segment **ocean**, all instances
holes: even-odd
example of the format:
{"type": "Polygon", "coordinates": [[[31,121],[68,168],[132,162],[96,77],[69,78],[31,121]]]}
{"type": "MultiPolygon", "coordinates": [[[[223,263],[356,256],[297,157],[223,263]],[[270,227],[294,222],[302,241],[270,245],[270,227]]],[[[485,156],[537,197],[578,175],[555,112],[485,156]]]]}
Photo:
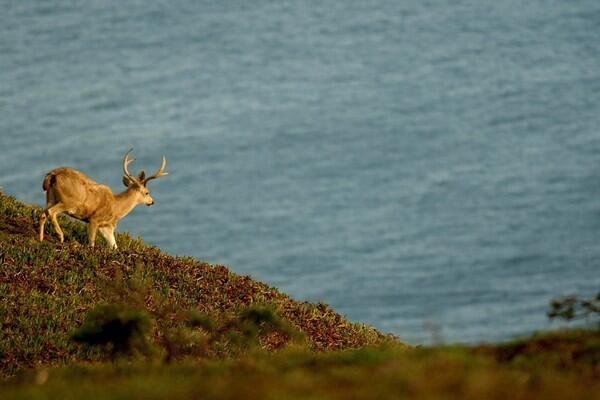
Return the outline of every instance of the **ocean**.
{"type": "Polygon", "coordinates": [[[1,1],[0,26],[0,185],[4,192],[32,204],[43,205],[42,179],[47,171],[58,166],[73,166],[116,191],[123,190],[121,160],[131,146],[137,160],[130,169],[152,172],[166,155],[168,176],[149,184],[156,205],[136,208],[118,227],[172,254],[192,256],[252,276],[301,300],[325,302],[352,320],[368,323],[409,343],[499,341],[559,326],[546,318],[549,300],[564,294],[594,295],[600,288],[600,1],[419,1],[415,0],[273,1],[60,1],[44,2],[1,1]]]}

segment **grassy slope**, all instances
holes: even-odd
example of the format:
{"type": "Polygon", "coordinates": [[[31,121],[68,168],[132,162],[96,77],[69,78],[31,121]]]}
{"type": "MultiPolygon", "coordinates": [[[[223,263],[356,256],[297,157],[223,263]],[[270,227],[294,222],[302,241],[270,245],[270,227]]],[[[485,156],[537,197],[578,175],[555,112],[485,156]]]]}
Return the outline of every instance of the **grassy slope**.
{"type": "Polygon", "coordinates": [[[76,399],[88,397],[102,399],[133,398],[163,399],[212,398],[333,399],[439,398],[600,399],[600,332],[596,330],[549,333],[501,345],[418,348],[409,348],[367,326],[350,323],[324,305],[299,303],[263,284],[232,273],[222,266],[212,266],[187,258],[173,258],[126,235],[118,235],[121,251],[113,252],[101,247],[93,251],[77,243],[86,241],[80,223],[64,221],[67,237],[76,239],[61,246],[52,240],[41,244],[35,241],[35,222],[37,210],[0,194],[0,372],[5,377],[24,369],[17,377],[0,384],[0,399],[76,399]],[[100,354],[71,343],[69,333],[80,324],[87,310],[102,301],[126,303],[134,307],[146,309],[153,317],[152,340],[159,349],[182,322],[178,311],[192,309],[207,313],[219,324],[228,320],[249,304],[267,304],[292,325],[305,334],[306,343],[284,347],[291,339],[277,333],[262,336],[259,348],[241,353],[234,352],[231,342],[220,342],[195,354],[193,346],[186,346],[178,355],[180,361],[165,365],[160,354],[116,363],[99,362],[100,354]],[[283,348],[275,353],[262,351],[283,348]]]}
{"type": "MultiPolygon", "coordinates": [[[[94,250],[80,244],[86,242],[85,226],[65,217],[61,221],[67,242],[61,245],[49,227],[44,243],[36,241],[37,208],[25,205],[0,192],[0,322],[0,375],[10,375],[20,369],[42,364],[53,364],[98,359],[90,351],[84,352],[69,340],[69,334],[80,325],[87,310],[102,302],[120,302],[147,309],[156,319],[153,334],[154,343],[160,344],[180,321],[177,314],[187,310],[197,310],[206,314],[219,323],[231,318],[243,308],[253,304],[264,304],[270,306],[285,320],[305,334],[309,346],[317,350],[341,349],[378,344],[390,339],[369,326],[351,323],[325,305],[296,302],[273,288],[244,276],[233,273],[223,266],[213,266],[190,258],[172,257],[125,234],[117,235],[120,251],[114,252],[101,243],[94,250]]],[[[273,334],[263,338],[261,343],[264,348],[271,349],[282,347],[289,339],[281,335],[273,334]]],[[[227,344],[220,343],[220,348],[211,349],[212,354],[228,355],[227,344]]]]}

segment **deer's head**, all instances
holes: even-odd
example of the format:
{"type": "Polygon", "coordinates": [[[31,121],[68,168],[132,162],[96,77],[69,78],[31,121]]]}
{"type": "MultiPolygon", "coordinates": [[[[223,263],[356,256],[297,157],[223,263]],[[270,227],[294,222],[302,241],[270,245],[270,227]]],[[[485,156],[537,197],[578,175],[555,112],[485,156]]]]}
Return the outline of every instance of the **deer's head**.
{"type": "Polygon", "coordinates": [[[154,204],[154,202],[147,187],[147,184],[150,180],[159,178],[168,174],[164,170],[166,166],[166,160],[164,156],[162,158],[161,166],[153,175],[146,177],[143,170],[139,173],[137,177],[131,174],[128,170],[128,167],[135,159],[129,159],[129,153],[134,149],[130,149],[125,155],[123,162],[123,168],[124,174],[123,179],[123,183],[131,192],[135,193],[138,204],[143,204],[150,206],[154,204]]]}

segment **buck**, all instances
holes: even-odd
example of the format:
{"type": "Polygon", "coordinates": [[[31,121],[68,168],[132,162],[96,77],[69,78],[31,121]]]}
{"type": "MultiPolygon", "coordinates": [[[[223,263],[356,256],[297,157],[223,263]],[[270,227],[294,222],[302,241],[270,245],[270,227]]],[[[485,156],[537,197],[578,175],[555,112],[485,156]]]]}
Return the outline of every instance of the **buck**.
{"type": "Polygon", "coordinates": [[[130,150],[125,153],[123,161],[123,183],[126,187],[125,191],[115,195],[108,186],[97,183],[84,174],[72,168],[61,167],[48,172],[43,181],[43,189],[46,193],[46,207],[40,216],[39,231],[39,241],[43,241],[45,224],[49,216],[62,244],[64,240],[64,235],[56,217],[64,212],[73,217],[88,223],[88,233],[89,245],[94,247],[97,231],[103,236],[111,247],[117,248],[114,232],[118,222],[140,204],[151,206],[154,202],[147,187],[148,182],[166,175],[166,160],[163,155],[160,168],[152,176],[146,177],[143,169],[137,177],[129,172],[128,167],[135,159],[129,159],[130,150]]]}

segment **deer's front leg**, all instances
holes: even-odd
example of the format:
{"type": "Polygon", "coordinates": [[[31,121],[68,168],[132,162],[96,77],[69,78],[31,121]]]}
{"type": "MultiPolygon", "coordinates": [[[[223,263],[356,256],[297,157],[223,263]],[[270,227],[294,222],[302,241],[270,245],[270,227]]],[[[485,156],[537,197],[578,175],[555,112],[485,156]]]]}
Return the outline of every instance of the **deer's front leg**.
{"type": "Polygon", "coordinates": [[[104,226],[99,228],[101,235],[105,238],[111,248],[112,247],[113,249],[117,249],[117,246],[114,234],[114,231],[115,227],[108,226],[104,226]]]}
{"type": "Polygon", "coordinates": [[[94,248],[95,244],[96,234],[98,229],[98,225],[97,221],[91,220],[90,221],[88,225],[88,233],[89,245],[94,248]]]}

